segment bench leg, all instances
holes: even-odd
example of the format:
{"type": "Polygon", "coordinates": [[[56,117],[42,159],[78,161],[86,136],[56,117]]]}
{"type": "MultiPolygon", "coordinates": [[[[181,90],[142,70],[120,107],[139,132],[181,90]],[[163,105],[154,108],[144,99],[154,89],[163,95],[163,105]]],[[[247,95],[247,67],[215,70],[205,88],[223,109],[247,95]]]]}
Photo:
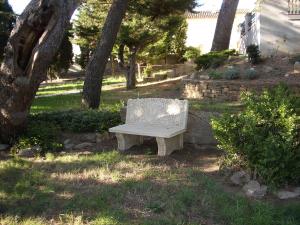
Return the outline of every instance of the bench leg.
{"type": "Polygon", "coordinates": [[[142,136],[130,135],[126,134],[116,133],[116,135],[118,143],[118,148],[120,151],[124,151],[130,149],[132,146],[139,145],[143,144],[143,138],[142,136]]]}
{"type": "Polygon", "coordinates": [[[171,138],[156,138],[158,146],[158,155],[161,156],[165,156],[170,155],[173,151],[182,149],[183,147],[183,134],[181,134],[171,138]]]}

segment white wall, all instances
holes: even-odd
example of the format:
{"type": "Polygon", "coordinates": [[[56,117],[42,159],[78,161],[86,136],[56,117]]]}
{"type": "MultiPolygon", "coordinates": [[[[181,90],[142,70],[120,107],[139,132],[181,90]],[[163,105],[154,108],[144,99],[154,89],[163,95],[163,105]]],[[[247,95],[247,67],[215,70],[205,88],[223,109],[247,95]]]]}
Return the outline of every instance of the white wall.
{"type": "MultiPolygon", "coordinates": [[[[191,46],[196,47],[201,49],[202,53],[206,53],[210,51],[211,48],[214,35],[217,22],[217,17],[213,18],[199,18],[187,19],[188,26],[186,46],[191,46]]],[[[230,46],[231,49],[239,49],[240,41],[240,32],[238,28],[238,25],[244,21],[244,14],[237,14],[237,15],[234,22],[231,39],[230,46]]]]}
{"type": "Polygon", "coordinates": [[[266,0],[261,3],[259,8],[260,14],[260,48],[263,55],[269,55],[267,56],[278,54],[280,55],[300,53],[300,20],[296,20],[294,21],[290,20],[287,14],[288,12],[288,0],[266,0]]]}

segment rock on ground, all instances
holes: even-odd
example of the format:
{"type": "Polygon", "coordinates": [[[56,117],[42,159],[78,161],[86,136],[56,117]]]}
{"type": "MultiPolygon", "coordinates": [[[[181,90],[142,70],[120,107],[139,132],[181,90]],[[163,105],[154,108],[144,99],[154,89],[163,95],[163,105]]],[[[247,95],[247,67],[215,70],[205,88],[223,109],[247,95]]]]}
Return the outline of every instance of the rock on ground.
{"type": "Polygon", "coordinates": [[[96,134],[94,133],[88,133],[83,135],[82,135],[80,139],[82,141],[91,143],[95,143],[96,141],[96,134]]]}
{"type": "Polygon", "coordinates": [[[250,181],[250,177],[249,174],[248,174],[244,171],[240,171],[235,173],[230,177],[230,179],[233,184],[241,186],[250,181]]]}
{"type": "Polygon", "coordinates": [[[70,144],[65,144],[64,147],[65,150],[72,150],[75,145],[76,144],[68,143],[70,144]]]}
{"type": "Polygon", "coordinates": [[[286,199],[296,198],[296,197],[300,196],[300,192],[296,192],[295,190],[295,192],[287,191],[278,191],[280,192],[276,192],[278,193],[276,194],[278,198],[283,200],[286,199]]]}
{"type": "Polygon", "coordinates": [[[67,145],[71,143],[71,139],[67,139],[64,141],[64,145],[67,145]]]}
{"type": "Polygon", "coordinates": [[[74,147],[74,149],[78,150],[87,149],[93,147],[93,144],[88,142],[84,142],[84,143],[79,144],[74,147]]]}
{"type": "Polygon", "coordinates": [[[250,180],[245,186],[244,184],[243,190],[244,190],[246,195],[249,197],[257,198],[261,198],[265,196],[267,192],[267,186],[263,185],[260,185],[257,181],[253,180],[250,180]]]}
{"type": "Polygon", "coordinates": [[[20,157],[29,158],[33,158],[35,157],[34,150],[31,148],[26,148],[28,149],[23,149],[19,151],[18,156],[20,157]]]}

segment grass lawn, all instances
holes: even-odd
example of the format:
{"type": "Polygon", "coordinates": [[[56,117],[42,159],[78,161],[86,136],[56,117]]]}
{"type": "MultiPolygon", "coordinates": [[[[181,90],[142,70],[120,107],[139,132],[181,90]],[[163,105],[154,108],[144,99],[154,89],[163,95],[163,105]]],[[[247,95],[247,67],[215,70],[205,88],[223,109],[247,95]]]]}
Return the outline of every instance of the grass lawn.
{"type": "MultiPolygon", "coordinates": [[[[67,82],[63,84],[59,83],[59,84],[52,83],[48,84],[43,84],[39,89],[37,96],[52,95],[56,95],[63,94],[69,91],[81,91],[83,88],[83,81],[75,81],[73,82],[67,82]]],[[[118,77],[113,77],[105,78],[103,81],[103,86],[111,85],[116,84],[121,84],[125,82],[125,77],[120,77],[122,76],[118,77]]]]}
{"type": "MultiPolygon", "coordinates": [[[[123,78],[117,77],[119,78],[110,78],[104,81],[103,91],[101,98],[101,109],[107,110],[119,108],[130,98],[149,97],[163,97],[180,98],[180,80],[175,80],[149,85],[143,85],[133,90],[127,91],[122,83],[124,82],[123,78]]],[[[72,109],[82,109],[81,100],[81,95],[80,93],[64,95],[59,95],[71,91],[81,90],[83,82],[72,82],[66,84],[52,85],[40,88],[38,96],[54,94],[58,96],[44,97],[35,99],[34,103],[31,109],[32,113],[55,111],[60,111],[72,109]]],[[[240,109],[241,105],[237,102],[215,103],[205,103],[197,101],[190,101],[190,105],[191,109],[224,112],[234,112],[240,109]]]]}
{"type": "Polygon", "coordinates": [[[0,161],[0,225],[15,225],[24,224],[28,225],[63,224],[127,225],[161,225],[165,224],[184,225],[213,225],[217,224],[248,225],[300,225],[300,203],[296,203],[275,205],[258,201],[252,201],[233,193],[227,193],[210,177],[209,172],[204,172],[197,163],[193,154],[187,164],[180,152],[168,158],[159,158],[152,154],[138,155],[131,154],[127,155],[112,151],[108,152],[88,155],[75,154],[56,156],[48,154],[45,160],[40,159],[30,160],[12,159],[5,161],[0,161]]]}
{"type": "MultiPolygon", "coordinates": [[[[300,225],[300,201],[278,203],[270,200],[256,201],[245,198],[239,193],[223,187],[215,174],[217,169],[204,169],[212,164],[216,165],[217,158],[210,157],[211,152],[205,153],[187,148],[168,157],[160,158],[155,155],[155,150],[143,147],[136,152],[131,152],[123,154],[113,150],[101,153],[87,152],[80,153],[76,152],[57,155],[47,154],[45,159],[25,159],[13,158],[0,161],[0,225],[61,225],[65,224],[76,225],[92,224],[97,225],[300,225]]],[[[115,110],[120,108],[128,98],[147,97],[165,97],[180,98],[180,81],[176,80],[152,85],[147,85],[128,92],[118,81],[108,80],[104,86],[103,91],[101,108],[107,110],[115,110]]],[[[81,94],[69,94],[35,99],[31,112],[35,113],[73,109],[81,109],[81,94]]],[[[242,106],[237,102],[219,103],[200,103],[196,101],[191,101],[191,109],[197,109],[224,112],[231,112],[240,110],[242,106]]],[[[39,95],[61,94],[67,91],[78,90],[82,88],[82,81],[73,83],[54,85],[40,88],[39,95]]]]}

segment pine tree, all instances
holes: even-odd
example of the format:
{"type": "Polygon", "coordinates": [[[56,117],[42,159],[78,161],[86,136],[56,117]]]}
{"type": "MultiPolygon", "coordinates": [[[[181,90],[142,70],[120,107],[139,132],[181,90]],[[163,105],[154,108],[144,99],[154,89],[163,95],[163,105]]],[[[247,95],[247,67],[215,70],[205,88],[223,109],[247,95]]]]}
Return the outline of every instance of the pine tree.
{"type": "MultiPolygon", "coordinates": [[[[173,14],[183,14],[187,10],[192,10],[196,5],[196,0],[135,0],[137,1],[130,0],[129,3],[129,7],[128,14],[138,14],[145,17],[152,22],[156,22],[160,19],[162,19],[173,14]]],[[[83,97],[83,101],[88,107],[93,108],[98,108],[99,106],[100,100],[101,84],[105,67],[106,65],[101,62],[101,68],[99,68],[100,62],[93,59],[94,63],[98,63],[97,67],[99,71],[94,70],[89,72],[87,68],[86,81],[84,87],[83,97]],[[94,83],[100,81],[100,86],[94,83]]],[[[136,58],[136,54],[140,47],[132,44],[126,44],[130,50],[129,59],[130,57],[128,71],[131,71],[127,77],[133,82],[135,81],[133,76],[136,58]]],[[[108,42],[99,44],[103,49],[105,45],[111,46],[110,42],[114,41],[114,38],[108,42]]],[[[107,17],[106,22],[115,18],[107,17]]],[[[107,62],[107,58],[102,58],[101,61],[107,62]]],[[[90,67],[96,68],[96,66],[92,66],[91,62],[89,62],[90,67]]],[[[121,43],[122,49],[125,44],[121,43]]],[[[137,29],[143,29],[142,26],[137,29]]],[[[147,37],[146,43],[149,42],[147,37]]],[[[98,47],[95,51],[99,51],[98,47]]],[[[128,85],[133,87],[136,85],[128,85]]],[[[89,15],[92,16],[94,19],[94,15],[89,15]]],[[[104,32],[102,35],[106,35],[104,32]]],[[[152,37],[151,39],[156,39],[152,37]]],[[[106,41],[108,40],[104,38],[106,41]]]]}
{"type": "Polygon", "coordinates": [[[211,51],[220,51],[225,50],[229,48],[230,44],[232,29],[237,9],[239,2],[239,0],[223,0],[217,23],[211,51]]]}

